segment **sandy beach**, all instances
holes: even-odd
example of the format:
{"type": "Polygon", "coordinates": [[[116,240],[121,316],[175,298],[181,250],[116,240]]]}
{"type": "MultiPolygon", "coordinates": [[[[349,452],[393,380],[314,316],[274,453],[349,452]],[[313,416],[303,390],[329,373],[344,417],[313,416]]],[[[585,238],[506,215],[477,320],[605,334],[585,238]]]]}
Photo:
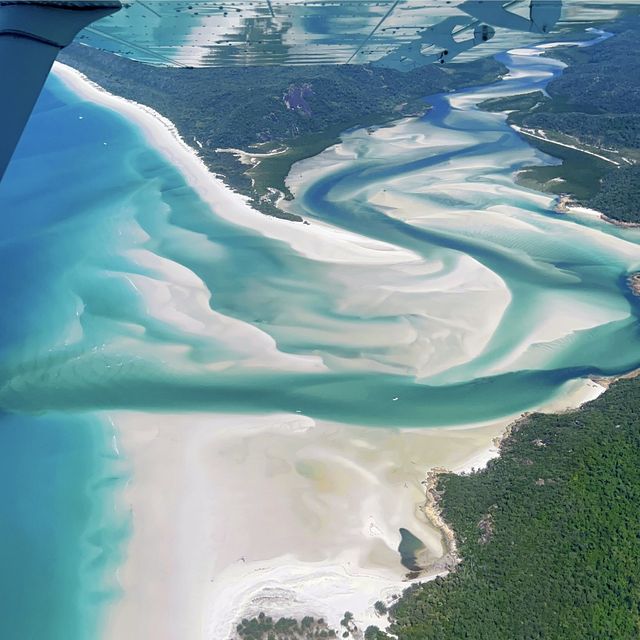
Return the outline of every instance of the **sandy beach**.
{"type": "Polygon", "coordinates": [[[109,93],[71,67],[55,62],[54,73],[68,86],[86,99],[112,109],[136,124],[152,145],[181,170],[188,182],[204,200],[216,203],[216,214],[236,225],[251,229],[272,238],[284,241],[297,251],[311,259],[337,263],[389,264],[416,261],[418,256],[389,244],[379,242],[326,225],[315,223],[302,230],[300,223],[269,217],[255,211],[248,205],[245,197],[232,191],[211,173],[194,149],[183,140],[173,123],[149,107],[109,93]]]}
{"type": "MultiPolygon", "coordinates": [[[[345,609],[355,612],[358,624],[381,622],[372,608],[375,601],[403,590],[405,572],[397,552],[400,526],[410,526],[423,540],[433,560],[442,555],[441,533],[428,523],[419,508],[424,500],[423,478],[431,466],[459,469],[480,465],[494,453],[491,442],[505,427],[504,421],[460,430],[384,430],[316,422],[302,415],[253,416],[192,414],[163,415],[123,412],[109,415],[118,432],[118,448],[130,463],[133,476],[123,498],[133,517],[133,530],[126,561],[117,574],[124,593],[108,618],[105,638],[121,639],[135,629],[148,638],[228,638],[238,618],[265,610],[277,616],[317,614],[337,627],[345,609]]],[[[191,185],[229,221],[283,241],[307,258],[336,265],[352,265],[369,269],[369,274],[345,271],[336,275],[351,293],[348,303],[357,308],[359,289],[363,303],[370,304],[362,283],[380,278],[374,272],[381,267],[397,275],[392,310],[401,313],[403,294],[410,305],[422,295],[443,295],[447,288],[496,289],[495,313],[462,354],[462,361],[482,350],[509,299],[503,284],[479,264],[461,259],[458,270],[438,275],[443,266],[400,248],[319,223],[307,226],[258,215],[212,175],[170,122],[148,108],[107,93],[68,67],[56,64],[56,73],[76,92],[136,122],[150,142],[184,173],[191,185]],[[426,275],[436,275],[434,281],[415,286],[426,275]]],[[[191,335],[220,335],[256,366],[263,362],[281,369],[316,370],[324,366],[318,358],[287,355],[279,351],[270,337],[250,325],[222,316],[210,308],[207,287],[190,270],[146,250],[135,249],[128,256],[158,274],[154,279],[133,273],[126,277],[146,302],[147,314],[191,335]]],[[[388,342],[392,336],[382,328],[380,334],[371,333],[349,336],[335,329],[330,340],[388,342]]],[[[400,365],[420,367],[414,360],[423,350],[411,331],[405,340],[414,347],[401,358],[400,365]]]]}
{"type": "MultiPolygon", "coordinates": [[[[495,442],[511,420],[451,429],[381,429],[326,423],[295,414],[263,415],[161,414],[114,412],[108,415],[118,430],[118,446],[132,468],[132,478],[123,495],[124,508],[132,510],[133,530],[125,562],[117,574],[124,593],[108,617],[105,638],[116,640],[139,630],[137,637],[164,640],[181,638],[228,639],[239,619],[264,612],[275,617],[313,615],[324,618],[337,629],[346,609],[352,612],[359,627],[384,623],[372,607],[377,600],[389,601],[408,586],[398,555],[399,527],[408,528],[427,545],[426,558],[435,563],[443,554],[442,534],[427,521],[421,509],[425,497],[423,481],[429,469],[436,467],[462,472],[481,468],[498,453],[495,442]]],[[[544,408],[551,411],[563,410],[598,396],[604,387],[587,380],[570,383],[563,398],[544,408]]],[[[441,573],[439,568],[420,577],[421,581],[441,573]]]]}

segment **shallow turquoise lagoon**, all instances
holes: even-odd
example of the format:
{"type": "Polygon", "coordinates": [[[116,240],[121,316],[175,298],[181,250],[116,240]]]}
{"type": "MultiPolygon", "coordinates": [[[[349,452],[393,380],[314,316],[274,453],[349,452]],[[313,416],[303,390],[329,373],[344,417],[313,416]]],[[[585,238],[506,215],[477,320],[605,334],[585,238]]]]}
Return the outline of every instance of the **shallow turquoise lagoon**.
{"type": "MultiPolygon", "coordinates": [[[[417,376],[410,366],[395,366],[391,347],[376,345],[375,349],[338,339],[342,331],[364,332],[376,323],[390,332],[419,313],[430,314],[429,298],[423,296],[426,309],[403,314],[383,306],[343,309],[354,291],[335,279],[340,267],[307,259],[284,244],[223,220],[189,187],[179,172],[150,147],[134,126],[115,113],[81,100],[53,79],[3,188],[4,224],[9,225],[3,255],[13,274],[8,284],[13,312],[6,320],[1,402],[8,409],[33,411],[105,408],[196,409],[260,412],[288,410],[339,421],[386,426],[420,426],[477,422],[528,409],[552,397],[565,381],[589,374],[615,373],[636,367],[640,359],[636,302],[623,281],[638,262],[637,234],[596,229],[550,216],[537,195],[513,185],[510,174],[532,152],[496,115],[451,108],[448,97],[429,98],[436,108],[428,118],[410,126],[460,132],[479,139],[451,152],[417,145],[402,155],[369,157],[377,142],[369,135],[370,150],[305,186],[299,202],[304,212],[354,232],[407,249],[426,264],[439,262],[438,276],[447,275],[465,255],[504,283],[512,298],[483,349],[473,358],[430,375],[428,369],[417,376]],[[206,285],[214,310],[275,338],[279,352],[314,356],[329,364],[321,373],[293,372],[279,367],[247,366],[224,334],[188,331],[149,312],[148,297],[131,276],[163,280],[167,275],[135,257],[141,250],[186,267],[206,285]],[[438,167],[445,167],[455,182],[479,183],[473,201],[450,207],[453,224],[447,224],[447,209],[435,194],[417,194],[422,206],[440,213],[436,224],[413,224],[394,217],[370,202],[372,192],[384,185],[410,194],[415,182],[439,185],[438,167]],[[572,305],[611,310],[611,317],[550,340],[532,339],[525,358],[503,365],[560,298],[566,301],[560,319],[571,326],[572,305]],[[482,209],[509,207],[507,219],[528,225],[522,229],[481,219],[482,209]],[[511,159],[510,164],[489,172],[485,166],[492,153],[511,159]],[[493,182],[506,189],[486,193],[481,184],[493,182]],[[221,371],[212,364],[238,360],[221,371]],[[384,361],[386,372],[372,366],[384,361]],[[471,170],[465,162],[480,159],[471,170]]],[[[456,306],[465,307],[466,294],[461,284],[449,324],[455,325],[456,306]]],[[[385,278],[379,270],[355,274],[359,278],[385,278]]],[[[345,265],[343,271],[350,274],[363,268],[345,265]]],[[[431,276],[407,277],[413,284],[431,276]]],[[[345,145],[359,133],[346,134],[345,145]]],[[[384,286],[400,286],[400,278],[384,286]]]]}

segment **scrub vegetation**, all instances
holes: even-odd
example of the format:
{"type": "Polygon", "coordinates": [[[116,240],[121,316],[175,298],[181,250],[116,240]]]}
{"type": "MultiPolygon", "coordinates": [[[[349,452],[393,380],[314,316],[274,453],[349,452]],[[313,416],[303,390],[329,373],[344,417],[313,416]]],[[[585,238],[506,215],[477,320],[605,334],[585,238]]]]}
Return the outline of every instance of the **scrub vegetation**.
{"type": "MultiPolygon", "coordinates": [[[[533,414],[518,422],[502,444],[500,457],[490,462],[485,470],[465,475],[443,474],[438,481],[444,517],[455,529],[463,561],[452,574],[411,588],[389,609],[390,633],[399,640],[458,640],[462,639],[523,640],[580,640],[601,638],[634,639],[640,636],[640,464],[640,381],[636,378],[618,381],[602,396],[576,411],[553,415],[533,414]]],[[[369,627],[366,638],[380,640],[392,637],[369,627]]]]}
{"type": "Polygon", "coordinates": [[[249,619],[243,619],[236,627],[237,637],[241,640],[312,640],[338,637],[337,632],[329,627],[322,618],[316,619],[308,615],[299,621],[293,618],[282,617],[276,620],[260,612],[259,616],[249,619]]]}

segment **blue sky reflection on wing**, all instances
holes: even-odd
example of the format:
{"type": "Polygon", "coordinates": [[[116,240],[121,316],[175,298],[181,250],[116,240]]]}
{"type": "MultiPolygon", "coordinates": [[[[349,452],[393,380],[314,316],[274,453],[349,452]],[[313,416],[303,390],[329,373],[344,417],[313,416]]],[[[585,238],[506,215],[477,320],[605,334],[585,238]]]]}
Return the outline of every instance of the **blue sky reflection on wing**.
{"type": "Polygon", "coordinates": [[[571,0],[513,0],[509,2],[390,0],[338,0],[333,2],[229,0],[215,1],[136,0],[115,14],[86,29],[78,38],[81,42],[152,64],[184,66],[210,66],[288,64],[362,64],[386,58],[385,66],[408,69],[427,63],[488,56],[516,45],[539,40],[614,18],[628,3],[622,2],[605,5],[596,1],[578,2],[571,0]],[[429,48],[425,56],[419,52],[429,48]]]}

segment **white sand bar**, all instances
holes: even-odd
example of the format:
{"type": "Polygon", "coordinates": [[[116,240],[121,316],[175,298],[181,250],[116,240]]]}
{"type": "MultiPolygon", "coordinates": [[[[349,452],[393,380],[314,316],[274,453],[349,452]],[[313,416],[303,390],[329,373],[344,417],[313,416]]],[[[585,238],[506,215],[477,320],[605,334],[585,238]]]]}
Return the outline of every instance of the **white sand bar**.
{"type": "MultiPolygon", "coordinates": [[[[336,629],[345,610],[352,611],[359,626],[382,623],[372,605],[407,587],[398,551],[400,527],[408,528],[424,542],[434,562],[443,554],[441,534],[427,521],[420,508],[424,500],[423,481],[428,470],[438,466],[460,471],[483,467],[498,452],[492,441],[503,432],[508,420],[468,427],[441,429],[378,429],[319,422],[297,414],[252,415],[162,414],[118,412],[108,414],[118,430],[118,447],[132,467],[132,478],[122,499],[132,514],[133,532],[125,562],[117,574],[124,594],[107,619],[106,640],[130,638],[221,640],[229,637],[240,618],[264,612],[275,617],[313,615],[326,618],[336,629]]],[[[561,399],[545,408],[555,411],[595,398],[604,388],[586,379],[567,384],[561,399]]]]}

